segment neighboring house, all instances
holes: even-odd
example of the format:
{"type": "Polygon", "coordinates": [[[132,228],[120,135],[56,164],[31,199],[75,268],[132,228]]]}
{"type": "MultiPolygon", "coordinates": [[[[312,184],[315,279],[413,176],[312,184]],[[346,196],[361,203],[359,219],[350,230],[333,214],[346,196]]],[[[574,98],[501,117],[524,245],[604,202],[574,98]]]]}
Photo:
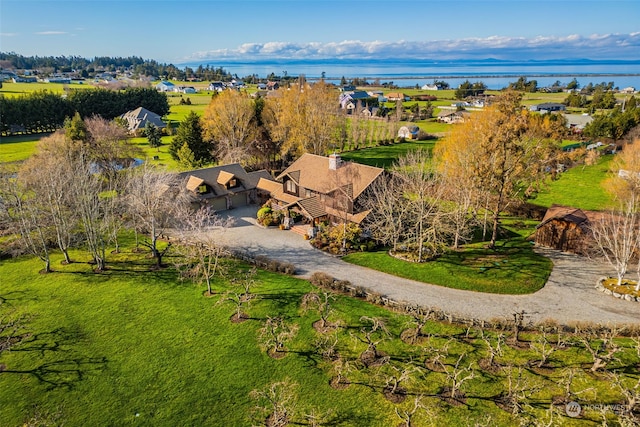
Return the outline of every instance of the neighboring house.
{"type": "Polygon", "coordinates": [[[135,132],[139,130],[143,130],[149,122],[159,128],[165,128],[166,126],[159,115],[148,110],[142,107],[136,109],[119,116],[127,122],[129,132],[135,132]]]}
{"type": "Polygon", "coordinates": [[[340,91],[345,92],[351,92],[356,90],[356,86],[354,85],[344,85],[340,87],[340,91]]]}
{"type": "Polygon", "coordinates": [[[341,222],[345,220],[360,224],[370,212],[362,207],[361,197],[365,190],[383,174],[383,169],[375,167],[349,162],[343,162],[337,153],[327,157],[305,153],[276,178],[278,182],[262,180],[258,183],[258,188],[270,193],[274,209],[292,209],[303,215],[309,223],[316,224],[322,221],[327,220],[334,222],[341,222]]]}
{"type": "Polygon", "coordinates": [[[428,90],[435,91],[442,90],[445,88],[440,84],[426,84],[421,87],[422,90],[428,90]]]}
{"type": "Polygon", "coordinates": [[[266,91],[267,89],[267,84],[265,83],[258,83],[257,86],[257,90],[262,91],[266,91]]]}
{"type": "Polygon", "coordinates": [[[196,93],[196,89],[194,87],[190,86],[179,86],[174,90],[177,92],[187,94],[192,94],[196,93]]]}
{"type": "Polygon", "coordinates": [[[576,208],[558,205],[553,204],[547,211],[540,224],[536,227],[535,238],[535,243],[538,245],[552,248],[558,250],[580,254],[587,254],[591,245],[591,239],[590,224],[594,221],[601,219],[604,214],[600,212],[582,210],[576,208]]]}
{"type": "Polygon", "coordinates": [[[418,139],[420,129],[418,126],[412,125],[414,126],[402,126],[398,131],[398,136],[399,138],[408,139],[414,139],[412,140],[418,139]]]}
{"type": "Polygon", "coordinates": [[[620,90],[620,93],[628,94],[632,94],[636,92],[636,89],[633,87],[629,86],[629,87],[624,88],[620,90]]]}
{"type": "Polygon", "coordinates": [[[168,81],[163,81],[155,85],[156,90],[163,92],[173,92],[175,89],[175,85],[172,83],[168,81]]]}
{"type": "Polygon", "coordinates": [[[445,123],[451,124],[456,123],[460,123],[470,116],[470,112],[463,110],[443,110],[438,113],[438,120],[445,123]]]}
{"type": "Polygon", "coordinates": [[[563,104],[557,103],[540,103],[542,104],[531,105],[529,109],[531,110],[529,111],[548,112],[565,111],[567,107],[563,104]]]}
{"type": "Polygon", "coordinates": [[[37,81],[37,77],[33,76],[16,76],[11,79],[15,83],[36,83],[37,81]]]}
{"type": "Polygon", "coordinates": [[[51,83],[70,84],[71,82],[71,78],[61,77],[50,77],[44,79],[44,82],[51,83]]]}
{"type": "Polygon", "coordinates": [[[211,82],[208,87],[208,90],[213,91],[221,92],[222,91],[225,89],[225,84],[221,81],[214,81],[216,82],[211,82]]]}
{"type": "Polygon", "coordinates": [[[266,90],[276,90],[280,88],[280,86],[279,82],[275,81],[268,81],[266,84],[266,90]]]}
{"type": "Polygon", "coordinates": [[[399,92],[391,92],[386,95],[386,97],[390,102],[397,101],[410,101],[411,98],[407,95],[403,93],[399,92]]]}
{"type": "Polygon", "coordinates": [[[269,196],[265,193],[261,193],[257,186],[259,181],[274,182],[267,170],[262,170],[248,173],[240,164],[235,163],[208,168],[184,172],[179,175],[184,181],[187,189],[195,195],[194,208],[205,206],[215,211],[222,211],[237,207],[258,203],[269,196]]]}
{"type": "Polygon", "coordinates": [[[593,117],[587,114],[565,114],[564,117],[566,118],[567,122],[566,126],[575,133],[582,133],[587,124],[593,121],[593,117]]]}
{"type": "Polygon", "coordinates": [[[368,100],[374,100],[367,92],[363,91],[354,91],[352,92],[345,92],[341,93],[339,97],[339,101],[341,108],[347,110],[351,111],[355,109],[359,101],[362,106],[366,104],[368,100]]]}

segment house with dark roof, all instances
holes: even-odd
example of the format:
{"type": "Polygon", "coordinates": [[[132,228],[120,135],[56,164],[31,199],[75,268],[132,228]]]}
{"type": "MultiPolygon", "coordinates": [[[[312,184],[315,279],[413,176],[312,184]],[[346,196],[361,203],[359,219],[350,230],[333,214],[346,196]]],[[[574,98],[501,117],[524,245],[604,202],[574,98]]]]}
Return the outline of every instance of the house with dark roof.
{"type": "Polygon", "coordinates": [[[302,215],[308,223],[315,224],[327,220],[338,223],[344,220],[360,224],[370,212],[362,206],[362,197],[365,192],[383,173],[383,169],[351,162],[344,162],[338,154],[333,154],[328,157],[305,153],[275,178],[277,182],[262,180],[258,181],[258,188],[269,193],[272,201],[272,208],[277,209],[294,210],[302,215]]]}
{"type": "Polygon", "coordinates": [[[158,128],[165,128],[166,126],[159,115],[148,110],[142,107],[138,107],[137,109],[129,111],[119,117],[127,122],[128,130],[132,132],[143,130],[149,122],[158,128]]]}
{"type": "Polygon", "coordinates": [[[529,108],[530,111],[547,112],[565,111],[567,107],[563,104],[559,103],[553,103],[549,102],[551,103],[544,103],[532,105],[529,108]]]}
{"type": "Polygon", "coordinates": [[[247,172],[239,163],[237,163],[184,172],[179,175],[186,187],[195,197],[194,207],[206,206],[214,211],[221,211],[266,201],[268,194],[258,189],[258,181],[264,181],[268,186],[268,182],[275,182],[266,170],[247,172]]]}
{"type": "Polygon", "coordinates": [[[419,127],[415,125],[411,125],[409,126],[402,126],[398,131],[398,138],[407,139],[411,139],[415,140],[418,139],[420,131],[419,127]]]}

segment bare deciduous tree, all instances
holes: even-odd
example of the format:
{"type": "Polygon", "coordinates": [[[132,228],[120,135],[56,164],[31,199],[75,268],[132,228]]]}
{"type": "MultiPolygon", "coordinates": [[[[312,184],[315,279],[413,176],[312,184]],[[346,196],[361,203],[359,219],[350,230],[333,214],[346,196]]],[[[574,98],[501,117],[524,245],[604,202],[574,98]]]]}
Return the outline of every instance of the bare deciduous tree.
{"type": "Polygon", "coordinates": [[[224,245],[219,244],[219,231],[223,232],[233,224],[233,219],[220,217],[205,209],[201,209],[191,214],[187,214],[179,225],[179,234],[181,241],[178,250],[182,256],[179,260],[178,269],[183,276],[200,284],[207,284],[207,295],[212,295],[211,283],[214,276],[220,272],[220,259],[227,251],[224,245]]]}
{"type": "Polygon", "coordinates": [[[461,365],[465,355],[461,354],[453,365],[447,365],[441,359],[439,362],[446,376],[448,387],[447,394],[449,399],[458,400],[464,395],[461,390],[464,384],[476,377],[476,373],[472,368],[471,362],[468,366],[461,365]]]}
{"type": "Polygon", "coordinates": [[[262,346],[271,357],[283,357],[286,353],[286,344],[297,334],[298,328],[298,324],[288,324],[280,317],[268,317],[264,325],[259,331],[259,340],[262,346]]]}
{"type": "Polygon", "coordinates": [[[296,392],[297,384],[287,379],[286,380],[269,384],[265,389],[261,390],[255,389],[251,391],[250,396],[257,401],[254,415],[260,417],[261,425],[269,427],[283,427],[288,425],[293,419],[296,403],[296,392]]]}
{"type": "Polygon", "coordinates": [[[305,294],[302,299],[302,309],[306,312],[310,310],[316,311],[320,316],[320,322],[318,325],[317,330],[321,332],[325,332],[333,326],[329,321],[329,317],[334,311],[332,307],[331,302],[335,300],[335,294],[325,291],[321,293],[312,292],[305,294]]]}
{"type": "Polygon", "coordinates": [[[612,266],[616,273],[618,286],[620,286],[627,272],[630,261],[639,248],[640,242],[640,216],[638,210],[640,199],[636,199],[636,193],[631,193],[627,199],[621,201],[619,209],[605,214],[598,219],[591,222],[590,229],[597,252],[612,266]]]}
{"type": "Polygon", "coordinates": [[[127,180],[126,191],[126,200],[128,211],[132,217],[136,226],[146,234],[149,239],[141,243],[149,248],[156,261],[156,267],[163,267],[162,258],[169,249],[172,243],[168,243],[163,249],[159,244],[159,240],[165,233],[167,229],[178,224],[187,213],[190,205],[190,196],[175,174],[153,169],[153,167],[145,163],[130,174],[127,180]]]}
{"type": "Polygon", "coordinates": [[[592,367],[590,368],[591,372],[596,372],[605,368],[610,363],[616,360],[616,354],[623,350],[614,340],[615,334],[611,331],[606,331],[597,335],[593,334],[589,334],[586,336],[581,336],[579,339],[582,344],[582,346],[590,355],[592,359],[592,367]]]}

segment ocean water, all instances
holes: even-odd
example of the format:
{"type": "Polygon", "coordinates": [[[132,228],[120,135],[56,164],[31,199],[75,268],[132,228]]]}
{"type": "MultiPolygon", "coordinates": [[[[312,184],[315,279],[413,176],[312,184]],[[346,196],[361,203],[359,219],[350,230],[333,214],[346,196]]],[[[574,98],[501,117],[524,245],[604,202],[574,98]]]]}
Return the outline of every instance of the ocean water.
{"type": "Polygon", "coordinates": [[[482,81],[491,89],[501,89],[518,80],[520,76],[537,81],[539,87],[549,86],[558,81],[565,84],[576,78],[581,87],[589,83],[614,82],[614,87],[625,88],[630,86],[640,89],[640,60],[618,61],[571,60],[535,61],[467,60],[444,61],[424,60],[395,60],[354,59],[344,60],[330,59],[332,60],[306,60],[206,61],[181,64],[195,68],[208,65],[215,68],[221,67],[226,71],[241,78],[252,75],[265,78],[272,73],[278,76],[295,76],[304,75],[309,81],[323,77],[331,83],[339,83],[341,79],[364,78],[370,83],[377,81],[381,83],[391,82],[400,87],[413,87],[431,83],[436,79],[446,81],[453,89],[466,80],[473,82],[482,81]]]}

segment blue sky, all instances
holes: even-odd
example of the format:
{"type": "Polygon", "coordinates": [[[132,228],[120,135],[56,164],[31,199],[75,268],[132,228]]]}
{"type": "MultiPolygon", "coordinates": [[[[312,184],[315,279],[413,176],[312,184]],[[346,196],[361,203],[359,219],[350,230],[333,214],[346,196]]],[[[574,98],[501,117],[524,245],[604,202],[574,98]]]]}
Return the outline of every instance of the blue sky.
{"type": "Polygon", "coordinates": [[[174,64],[213,59],[239,59],[246,60],[284,58],[398,58],[443,59],[470,58],[531,59],[582,58],[597,59],[640,59],[640,0],[513,0],[491,1],[478,0],[414,1],[390,0],[262,0],[248,1],[80,0],[68,1],[0,0],[0,51],[17,53],[27,56],[136,56],[174,64]]]}

